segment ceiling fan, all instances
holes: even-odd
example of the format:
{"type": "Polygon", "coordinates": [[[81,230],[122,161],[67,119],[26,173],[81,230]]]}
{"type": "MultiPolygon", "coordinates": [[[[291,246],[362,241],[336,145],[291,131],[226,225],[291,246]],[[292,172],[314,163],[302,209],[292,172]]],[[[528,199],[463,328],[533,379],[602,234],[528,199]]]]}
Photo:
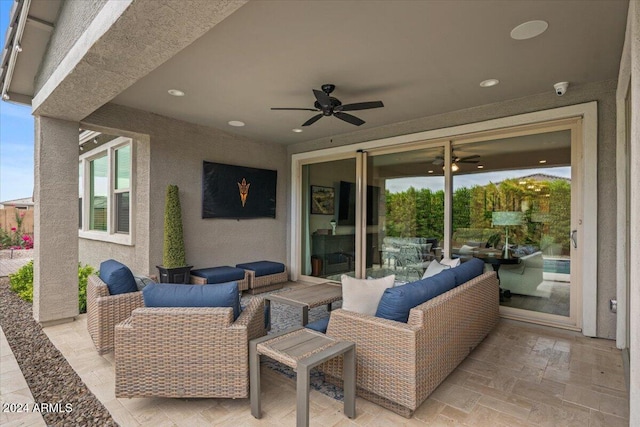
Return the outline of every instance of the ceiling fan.
{"type": "MultiPolygon", "coordinates": [[[[456,156],[452,154],[452,164],[459,163],[479,163],[480,155],[475,155],[460,157],[456,156]]],[[[436,157],[432,164],[437,165],[444,165],[444,156],[436,156],[436,157]]]]}
{"type": "Polygon", "coordinates": [[[385,107],[382,101],[376,101],[347,104],[343,105],[341,101],[329,95],[335,90],[335,85],[331,84],[323,84],[320,90],[312,89],[316,100],[314,103],[314,108],[271,108],[271,110],[296,110],[320,112],[319,114],[315,115],[305,122],[302,126],[308,126],[314,123],[324,116],[333,116],[346,122],[354,125],[359,126],[365,123],[362,119],[344,112],[385,107]]]}

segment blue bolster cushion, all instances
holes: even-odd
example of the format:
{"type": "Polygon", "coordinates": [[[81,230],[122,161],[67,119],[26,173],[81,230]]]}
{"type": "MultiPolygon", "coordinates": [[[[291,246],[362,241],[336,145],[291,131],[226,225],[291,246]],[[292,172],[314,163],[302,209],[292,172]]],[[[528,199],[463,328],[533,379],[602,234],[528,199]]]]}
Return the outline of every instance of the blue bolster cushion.
{"type": "Polygon", "coordinates": [[[237,282],[228,282],[228,283],[209,285],[197,285],[175,284],[155,283],[147,285],[143,291],[143,296],[145,307],[232,307],[234,322],[240,314],[240,297],[237,282]]]}
{"type": "Polygon", "coordinates": [[[484,267],[485,263],[481,259],[477,258],[471,258],[471,259],[450,270],[455,274],[455,286],[458,286],[480,275],[484,272],[484,267]]]}
{"type": "Polygon", "coordinates": [[[190,274],[207,279],[207,283],[212,284],[222,283],[240,280],[244,280],[245,273],[244,269],[227,266],[221,266],[219,267],[215,267],[192,270],[190,274]]]}
{"type": "Polygon", "coordinates": [[[101,263],[99,277],[108,287],[110,295],[115,295],[139,291],[138,290],[135,279],[129,268],[125,265],[113,259],[109,259],[101,263]]]}
{"type": "Polygon", "coordinates": [[[455,276],[453,272],[457,268],[444,270],[434,276],[404,285],[386,289],[383,294],[378,306],[375,316],[387,319],[406,323],[411,309],[433,298],[454,288],[455,286],[455,276]]]}
{"type": "Polygon", "coordinates": [[[258,277],[280,273],[284,272],[285,268],[284,264],[276,262],[268,261],[256,261],[258,262],[253,262],[237,264],[236,267],[246,270],[251,270],[255,272],[255,276],[258,277]]]}

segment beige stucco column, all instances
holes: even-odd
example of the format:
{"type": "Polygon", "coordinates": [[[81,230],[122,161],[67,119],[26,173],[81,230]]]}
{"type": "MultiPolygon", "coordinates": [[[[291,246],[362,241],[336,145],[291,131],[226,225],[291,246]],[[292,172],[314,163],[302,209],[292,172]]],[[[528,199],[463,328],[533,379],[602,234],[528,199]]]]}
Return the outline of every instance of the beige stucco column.
{"type": "Polygon", "coordinates": [[[34,216],[34,280],[33,313],[35,320],[44,325],[48,325],[72,320],[78,313],[78,181],[78,152],[79,124],[75,122],[35,116],[35,169],[34,192],[35,211],[34,216]]]}

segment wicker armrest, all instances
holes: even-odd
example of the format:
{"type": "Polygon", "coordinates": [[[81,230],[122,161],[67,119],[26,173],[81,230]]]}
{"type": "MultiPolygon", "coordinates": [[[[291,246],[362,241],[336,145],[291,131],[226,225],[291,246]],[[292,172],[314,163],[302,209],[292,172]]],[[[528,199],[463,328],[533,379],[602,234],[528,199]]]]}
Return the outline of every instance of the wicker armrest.
{"type": "Polygon", "coordinates": [[[144,306],[142,292],[138,291],[134,292],[116,295],[110,295],[107,285],[96,275],[92,275],[88,277],[87,288],[87,328],[99,354],[102,354],[113,350],[114,342],[114,326],[129,317],[134,309],[144,306]]]}
{"type": "MultiPolygon", "coordinates": [[[[332,311],[327,331],[327,335],[332,337],[351,341],[356,343],[357,372],[357,386],[365,390],[371,391],[387,399],[401,400],[402,405],[410,406],[415,405],[416,373],[416,354],[418,334],[418,328],[403,323],[352,312],[341,309],[332,311]]],[[[330,361],[325,365],[329,373],[338,378],[342,377],[342,360],[337,358],[330,361]]]]}
{"type": "Polygon", "coordinates": [[[266,335],[265,322],[265,307],[264,298],[258,297],[253,297],[249,302],[240,315],[234,323],[233,327],[247,327],[249,340],[257,338],[266,335]]]}

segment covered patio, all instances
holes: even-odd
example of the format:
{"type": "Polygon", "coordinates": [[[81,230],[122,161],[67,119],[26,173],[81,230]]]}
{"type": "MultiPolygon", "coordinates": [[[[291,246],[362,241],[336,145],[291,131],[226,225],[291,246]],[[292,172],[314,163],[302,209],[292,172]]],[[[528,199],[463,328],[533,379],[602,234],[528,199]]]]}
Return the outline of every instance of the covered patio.
{"type": "MultiPolygon", "coordinates": [[[[98,356],[87,333],[85,316],[79,315],[77,263],[97,266],[109,257],[123,262],[137,274],[153,275],[162,258],[163,193],[169,183],[180,186],[187,260],[197,269],[269,259],[286,265],[292,288],[325,280],[312,274],[313,243],[349,235],[348,246],[338,243],[336,269],[346,264],[355,276],[365,279],[384,252],[370,242],[384,240],[385,222],[367,218],[367,179],[415,177],[410,171],[379,166],[380,176],[367,176],[368,154],[389,161],[400,152],[408,163],[422,153],[430,156],[420,166],[441,178],[444,190],[439,255],[453,256],[453,183],[458,161],[481,156],[464,154],[463,147],[504,136],[498,132],[570,131],[569,143],[579,148],[554,166],[571,166],[582,203],[572,211],[571,273],[573,277],[571,321],[561,324],[532,316],[537,323],[560,326],[567,330],[503,320],[408,421],[359,398],[357,419],[350,421],[341,414],[342,404],[314,390],[310,414],[315,425],[419,425],[430,423],[473,425],[540,425],[561,418],[569,425],[632,425],[640,423],[640,394],[640,314],[638,244],[640,202],[639,107],[640,57],[640,7],[636,1],[546,2],[269,2],[234,0],[183,2],[179,0],[59,1],[15,0],[2,61],[2,100],[29,105],[35,117],[34,319],[120,425],[278,424],[295,416],[295,384],[276,373],[263,369],[264,419],[252,419],[247,400],[201,400],[115,399],[112,354],[98,356]],[[275,171],[273,210],[259,218],[207,217],[203,182],[207,163],[275,171]],[[351,217],[325,205],[315,213],[308,198],[312,187],[338,190],[350,181],[359,183],[351,217]],[[539,37],[518,39],[517,25],[533,17],[549,24],[539,37]],[[336,84],[332,97],[323,107],[321,86],[336,84]],[[554,82],[570,81],[567,92],[557,93],[554,82]],[[349,162],[349,179],[342,177],[346,170],[329,162],[349,162]],[[104,194],[97,194],[99,178],[110,183],[104,194]],[[340,109],[353,103],[357,120],[340,109]],[[126,158],[127,172],[120,176],[118,159],[126,158]]],[[[498,159],[494,169],[501,172],[524,157],[539,166],[527,150],[494,151],[482,159],[498,159]]]]}
{"type": "MultiPolygon", "coordinates": [[[[477,349],[438,387],[409,420],[359,397],[356,402],[356,418],[352,420],[343,415],[343,403],[313,388],[310,395],[310,426],[421,426],[431,425],[500,426],[536,426],[543,425],[623,427],[628,425],[628,400],[620,352],[610,340],[587,338],[578,333],[502,320],[477,349]]],[[[80,315],[76,321],[44,328],[45,334],[69,363],[92,394],[97,397],[117,424],[123,426],[181,426],[294,425],[296,416],[296,386],[294,380],[272,369],[262,369],[263,418],[258,420],[252,417],[248,399],[210,399],[116,398],[114,394],[114,353],[99,356],[86,329],[86,315],[80,315]]],[[[0,342],[3,369],[2,402],[36,403],[43,399],[31,397],[3,333],[0,342]]],[[[45,425],[39,413],[4,413],[2,425],[45,425]]],[[[306,284],[290,282],[287,287],[300,287],[306,284]]]]}

